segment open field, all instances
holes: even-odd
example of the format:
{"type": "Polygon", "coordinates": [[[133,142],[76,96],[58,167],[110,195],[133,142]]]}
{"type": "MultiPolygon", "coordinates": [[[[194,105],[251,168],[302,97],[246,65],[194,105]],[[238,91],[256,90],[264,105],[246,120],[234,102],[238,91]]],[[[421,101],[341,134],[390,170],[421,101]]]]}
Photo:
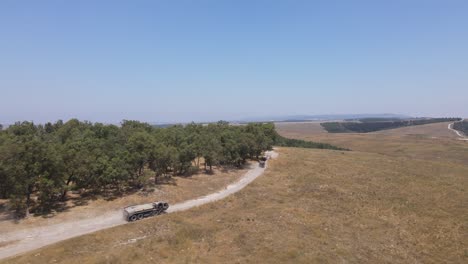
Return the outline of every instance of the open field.
{"type": "MultiPolygon", "coordinates": [[[[354,151],[358,151],[381,154],[391,156],[397,158],[409,158],[430,161],[434,161],[463,164],[468,164],[468,142],[459,141],[454,132],[447,129],[448,123],[433,124],[417,126],[413,128],[408,127],[370,133],[347,133],[343,134],[329,133],[318,133],[316,128],[308,129],[313,125],[296,124],[292,124],[288,126],[279,126],[278,131],[282,136],[300,139],[309,140],[333,144],[340,147],[348,148],[354,151]]],[[[314,124],[314,126],[320,126],[320,124],[314,124]]]]}
{"type": "Polygon", "coordinates": [[[395,129],[404,127],[424,125],[445,122],[456,122],[462,120],[459,118],[435,118],[413,119],[402,119],[398,120],[392,119],[388,120],[384,119],[368,118],[366,119],[360,119],[356,121],[344,122],[325,122],[321,124],[327,132],[332,133],[367,133],[374,132],[391,129],[395,129]]]}
{"type": "Polygon", "coordinates": [[[306,131],[308,132],[306,133],[320,134],[324,134],[328,133],[320,124],[321,122],[283,122],[279,123],[275,123],[275,127],[279,132],[286,131],[288,132],[288,136],[291,137],[291,135],[295,135],[297,136],[301,135],[306,131]]]}
{"type": "MultiPolygon", "coordinates": [[[[439,138],[457,138],[457,135],[448,129],[448,124],[451,124],[453,122],[444,122],[442,123],[438,123],[423,125],[403,127],[401,128],[383,130],[375,132],[367,133],[368,134],[390,135],[397,136],[414,136],[418,135],[422,137],[439,138]]],[[[320,124],[322,122],[298,122],[296,123],[276,123],[275,125],[278,131],[285,136],[299,138],[303,138],[306,136],[321,134],[329,134],[320,124]]],[[[358,133],[349,133],[352,134],[360,134],[358,133]]]]}
{"type": "MultiPolygon", "coordinates": [[[[435,138],[457,138],[456,134],[451,131],[446,127],[453,122],[445,122],[441,123],[436,123],[424,125],[412,126],[393,129],[383,130],[375,132],[367,133],[366,134],[392,135],[395,136],[417,136],[435,138]]],[[[296,123],[276,123],[275,125],[279,133],[285,136],[291,137],[302,138],[309,136],[320,134],[330,134],[319,124],[322,122],[300,122],[296,123]]],[[[348,133],[351,134],[362,134],[360,133],[348,133]]],[[[333,133],[332,137],[335,136],[333,133]]]]}
{"type": "Polygon", "coordinates": [[[396,129],[382,130],[383,131],[373,132],[375,134],[400,136],[405,135],[420,135],[433,138],[457,138],[457,135],[448,129],[448,124],[450,124],[453,122],[444,122],[442,123],[438,123],[423,125],[404,127],[396,129]]]}
{"type": "MultiPolygon", "coordinates": [[[[193,175],[189,177],[175,177],[165,180],[161,180],[161,183],[150,188],[146,191],[139,191],[120,197],[104,197],[100,196],[82,197],[71,197],[64,211],[44,216],[33,216],[16,222],[6,210],[4,205],[0,213],[0,233],[8,232],[12,230],[24,229],[61,223],[71,220],[75,220],[92,218],[124,207],[133,204],[138,204],[150,202],[158,200],[165,200],[172,204],[208,194],[217,191],[230,183],[235,182],[247,171],[248,163],[244,169],[221,170],[216,168],[213,170],[213,174],[207,174],[201,173],[193,175]]],[[[6,201],[0,201],[0,205],[6,204],[6,201]]]]}
{"type": "MultiPolygon", "coordinates": [[[[323,150],[280,148],[280,158],[272,161],[265,174],[241,191],[223,200],[194,209],[145,220],[135,224],[126,225],[72,239],[8,260],[8,263],[127,263],[168,262],[187,263],[191,262],[206,263],[284,262],[321,263],[325,262],[378,263],[460,263],[468,262],[468,177],[468,143],[448,138],[433,139],[431,130],[423,135],[381,135],[376,133],[361,135],[326,135],[306,133],[296,136],[307,139],[320,139],[356,150],[351,152],[323,150]]],[[[279,131],[284,135],[288,134],[287,129],[283,128],[279,131]]]]}

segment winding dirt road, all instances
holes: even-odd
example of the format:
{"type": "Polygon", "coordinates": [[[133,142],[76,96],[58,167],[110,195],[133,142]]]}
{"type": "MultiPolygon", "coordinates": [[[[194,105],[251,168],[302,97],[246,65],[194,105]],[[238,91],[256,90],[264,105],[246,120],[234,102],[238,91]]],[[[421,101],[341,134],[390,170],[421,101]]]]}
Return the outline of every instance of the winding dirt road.
{"type": "Polygon", "coordinates": [[[468,139],[467,136],[466,138],[464,134],[457,130],[453,129],[453,127],[454,123],[450,123],[448,126],[448,129],[454,132],[460,137],[459,140],[468,140],[468,139]]]}
{"type": "MultiPolygon", "coordinates": [[[[11,232],[4,234],[0,234],[0,259],[17,255],[74,237],[94,232],[100,230],[128,223],[123,219],[121,210],[106,213],[95,218],[63,222],[63,223],[11,232]]],[[[264,172],[266,167],[263,168],[256,164],[237,182],[229,185],[224,189],[212,194],[172,205],[167,212],[171,213],[185,210],[211,202],[222,199],[242,189],[254,180],[264,172]]],[[[278,153],[274,151],[270,151],[265,154],[273,159],[277,157],[278,153]]]]}

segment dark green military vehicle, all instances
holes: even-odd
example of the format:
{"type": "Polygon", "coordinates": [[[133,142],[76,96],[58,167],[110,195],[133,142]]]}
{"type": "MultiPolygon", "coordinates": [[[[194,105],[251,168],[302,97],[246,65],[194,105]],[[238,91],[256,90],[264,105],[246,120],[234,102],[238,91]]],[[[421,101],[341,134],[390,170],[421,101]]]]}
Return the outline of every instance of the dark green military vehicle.
{"type": "Polygon", "coordinates": [[[123,212],[125,221],[126,220],[132,222],[134,221],[144,219],[142,218],[158,215],[163,213],[169,208],[169,204],[167,202],[163,202],[159,201],[161,202],[157,202],[139,205],[135,205],[129,206],[124,208],[123,212]]]}

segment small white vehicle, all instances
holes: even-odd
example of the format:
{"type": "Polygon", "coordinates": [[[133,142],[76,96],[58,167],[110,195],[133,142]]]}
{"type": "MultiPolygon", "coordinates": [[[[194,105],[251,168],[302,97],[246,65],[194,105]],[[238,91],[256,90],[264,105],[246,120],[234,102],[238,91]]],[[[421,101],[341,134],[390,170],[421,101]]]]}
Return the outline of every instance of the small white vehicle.
{"type": "Polygon", "coordinates": [[[124,219],[127,221],[132,222],[134,221],[144,219],[142,218],[158,215],[163,213],[169,208],[169,204],[167,202],[159,201],[161,202],[157,202],[139,205],[135,205],[129,206],[124,208],[123,213],[124,219]]]}

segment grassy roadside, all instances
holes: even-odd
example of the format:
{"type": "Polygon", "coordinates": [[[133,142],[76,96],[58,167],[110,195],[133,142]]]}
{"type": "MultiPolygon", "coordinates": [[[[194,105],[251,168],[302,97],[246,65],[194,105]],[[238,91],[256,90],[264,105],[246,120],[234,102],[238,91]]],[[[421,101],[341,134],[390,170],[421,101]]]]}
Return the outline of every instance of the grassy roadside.
{"type": "Polygon", "coordinates": [[[149,262],[168,263],[208,263],[283,262],[320,263],[324,262],[413,263],[467,262],[468,258],[467,232],[468,214],[468,200],[466,193],[468,186],[468,166],[399,158],[355,151],[351,152],[305,149],[281,148],[279,160],[272,160],[266,173],[240,192],[221,201],[183,212],[162,216],[68,240],[6,261],[1,263],[145,263],[149,262]]]}

